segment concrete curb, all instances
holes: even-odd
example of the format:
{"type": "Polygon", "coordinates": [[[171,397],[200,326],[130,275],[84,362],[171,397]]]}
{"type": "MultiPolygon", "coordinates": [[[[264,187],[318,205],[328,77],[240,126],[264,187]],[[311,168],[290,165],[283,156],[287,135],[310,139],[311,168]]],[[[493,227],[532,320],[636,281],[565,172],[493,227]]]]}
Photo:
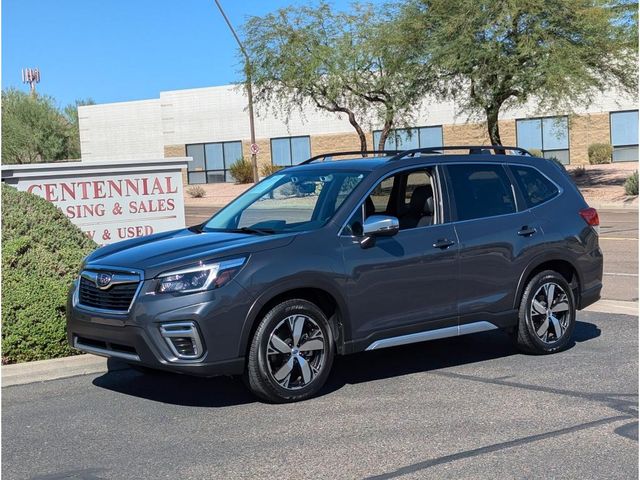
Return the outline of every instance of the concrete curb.
{"type": "Polygon", "coordinates": [[[108,371],[121,370],[127,368],[127,365],[123,363],[110,361],[106,358],[88,354],[81,355],[49,360],[37,361],[1,366],[2,388],[6,387],[71,377],[81,375],[101,373],[105,373],[108,371]]]}
{"type": "Polygon", "coordinates": [[[617,314],[622,314],[638,316],[639,312],[639,302],[626,301],[602,299],[597,302],[584,309],[584,311],[617,314]]]}
{"type": "Polygon", "coordinates": [[[589,206],[598,210],[617,210],[636,211],[640,210],[637,202],[635,203],[605,202],[589,201],[587,198],[586,201],[589,206]]]}

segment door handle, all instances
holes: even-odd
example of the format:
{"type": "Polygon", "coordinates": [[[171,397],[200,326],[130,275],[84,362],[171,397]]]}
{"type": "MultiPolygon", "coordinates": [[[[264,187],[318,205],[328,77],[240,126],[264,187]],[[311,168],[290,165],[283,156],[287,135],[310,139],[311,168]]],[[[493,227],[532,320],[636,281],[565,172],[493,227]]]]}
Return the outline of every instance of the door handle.
{"type": "Polygon", "coordinates": [[[433,245],[434,248],[445,249],[455,244],[455,242],[447,239],[438,239],[433,245]]]}
{"type": "Polygon", "coordinates": [[[517,233],[521,236],[525,236],[526,237],[534,235],[537,231],[537,230],[538,229],[527,226],[523,226],[517,233]]]}

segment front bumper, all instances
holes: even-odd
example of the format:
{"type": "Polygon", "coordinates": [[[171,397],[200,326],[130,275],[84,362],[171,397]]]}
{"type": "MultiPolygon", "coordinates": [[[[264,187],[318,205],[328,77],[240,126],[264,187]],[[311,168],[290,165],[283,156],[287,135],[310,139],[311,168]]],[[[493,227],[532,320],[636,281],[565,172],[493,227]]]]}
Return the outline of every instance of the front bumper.
{"type": "Polygon", "coordinates": [[[244,289],[232,281],[221,289],[189,295],[154,295],[152,285],[143,285],[129,312],[122,314],[94,311],[78,304],[75,294],[77,286],[73,286],[69,295],[67,307],[67,337],[71,346],[85,352],[120,359],[129,363],[142,365],[152,368],[200,376],[233,375],[241,374],[244,369],[244,357],[239,350],[242,326],[250,305],[241,299],[247,298],[244,289]],[[178,358],[176,351],[167,340],[167,326],[192,324],[202,348],[196,358],[178,358]]]}

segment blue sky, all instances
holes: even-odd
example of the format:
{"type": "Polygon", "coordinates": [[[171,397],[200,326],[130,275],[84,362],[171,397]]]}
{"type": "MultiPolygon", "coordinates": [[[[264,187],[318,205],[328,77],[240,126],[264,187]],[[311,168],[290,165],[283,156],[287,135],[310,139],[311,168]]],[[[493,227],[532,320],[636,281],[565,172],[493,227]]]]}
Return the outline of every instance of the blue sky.
{"type": "MultiPolygon", "coordinates": [[[[21,67],[40,67],[41,81],[37,88],[39,92],[53,96],[61,106],[79,99],[91,97],[98,103],[123,101],[158,97],[159,91],[227,84],[239,80],[239,61],[236,55],[236,45],[213,0],[2,0],[2,87],[17,87],[26,91],[29,87],[21,84],[21,67]]],[[[248,15],[259,15],[296,2],[292,0],[220,0],[227,14],[237,30],[248,15]]],[[[332,3],[340,8],[348,6],[349,0],[339,0],[332,3]]]]}

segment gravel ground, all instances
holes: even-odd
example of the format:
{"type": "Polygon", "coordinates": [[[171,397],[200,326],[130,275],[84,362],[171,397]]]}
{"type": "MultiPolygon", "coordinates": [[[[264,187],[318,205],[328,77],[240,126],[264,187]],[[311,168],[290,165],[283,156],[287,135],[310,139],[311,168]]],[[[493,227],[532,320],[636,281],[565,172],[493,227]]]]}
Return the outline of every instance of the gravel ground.
{"type": "Polygon", "coordinates": [[[625,194],[623,185],[627,177],[633,173],[633,171],[638,170],[638,162],[624,162],[604,165],[585,165],[583,174],[577,176],[578,167],[569,167],[568,169],[572,174],[577,185],[580,189],[587,202],[595,204],[604,202],[608,203],[633,204],[637,206],[638,202],[637,197],[629,197],[625,194]]]}

